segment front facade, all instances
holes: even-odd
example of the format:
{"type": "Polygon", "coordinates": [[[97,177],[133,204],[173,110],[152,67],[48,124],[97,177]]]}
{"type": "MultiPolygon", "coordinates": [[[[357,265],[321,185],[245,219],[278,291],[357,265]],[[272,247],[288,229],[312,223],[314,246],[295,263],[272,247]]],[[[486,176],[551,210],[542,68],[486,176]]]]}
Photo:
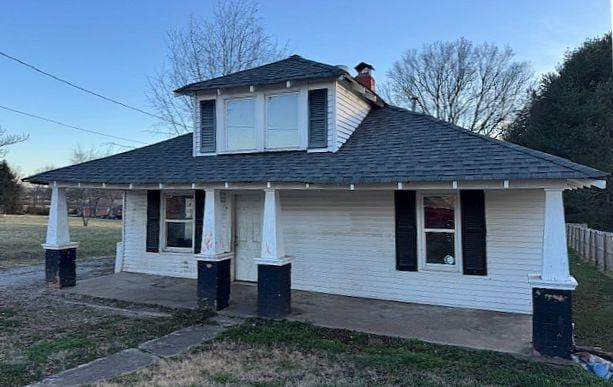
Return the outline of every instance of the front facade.
{"type": "MultiPolygon", "coordinates": [[[[462,263],[462,249],[454,245],[450,255],[457,258],[453,264],[428,263],[425,252],[425,231],[423,225],[418,227],[418,265],[415,271],[398,270],[396,264],[394,191],[390,190],[282,190],[280,196],[283,219],[286,254],[295,258],[292,265],[292,288],[296,289],[371,298],[532,314],[532,295],[528,275],[541,271],[545,195],[543,190],[533,189],[510,190],[498,189],[485,191],[485,207],[487,266],[486,275],[464,275],[462,263]]],[[[126,193],[126,211],[120,270],[178,277],[197,278],[197,262],[194,258],[193,236],[184,251],[166,247],[169,237],[161,235],[159,252],[146,252],[147,191],[130,191],[126,193]]],[[[262,190],[228,192],[222,193],[223,225],[222,250],[234,253],[232,276],[235,280],[257,282],[257,265],[254,258],[260,254],[264,198],[262,190]]],[[[444,197],[458,203],[458,190],[424,190],[418,205],[423,209],[423,199],[444,197]]],[[[178,192],[193,201],[194,190],[178,192]]],[[[163,195],[169,201],[176,196],[163,195]]],[[[188,233],[194,230],[190,225],[188,233]]]]}
{"type": "Polygon", "coordinates": [[[70,187],[92,187],[124,191],[123,238],[117,249],[116,270],[198,279],[198,296],[206,306],[221,309],[231,302],[230,281],[254,282],[258,284],[258,311],[265,316],[283,316],[291,311],[290,289],[396,301],[531,314],[535,315],[534,347],[546,354],[567,356],[570,349],[570,292],[577,285],[568,270],[562,197],[562,190],[602,184],[606,174],[559,158],[483,137],[427,116],[387,105],[375,92],[371,66],[361,62],[354,78],[344,67],[327,65],[293,56],[280,62],[186,86],[176,91],[192,98],[194,109],[194,133],[126,153],[33,176],[28,181],[53,185],[53,201],[47,243],[48,280],[70,285],[74,281],[62,279],[60,262],[73,262],[75,246],[68,236],[63,189],[70,187]]]}

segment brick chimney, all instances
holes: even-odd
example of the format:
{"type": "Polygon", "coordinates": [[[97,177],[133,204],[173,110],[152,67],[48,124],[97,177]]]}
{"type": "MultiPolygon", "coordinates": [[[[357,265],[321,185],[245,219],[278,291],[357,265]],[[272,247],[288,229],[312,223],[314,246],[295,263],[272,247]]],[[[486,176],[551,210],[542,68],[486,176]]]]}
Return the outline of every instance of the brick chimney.
{"type": "Polygon", "coordinates": [[[370,90],[374,92],[375,90],[375,80],[372,75],[372,71],[375,69],[369,64],[364,62],[360,62],[355,68],[358,73],[355,79],[361,84],[370,90]]]}

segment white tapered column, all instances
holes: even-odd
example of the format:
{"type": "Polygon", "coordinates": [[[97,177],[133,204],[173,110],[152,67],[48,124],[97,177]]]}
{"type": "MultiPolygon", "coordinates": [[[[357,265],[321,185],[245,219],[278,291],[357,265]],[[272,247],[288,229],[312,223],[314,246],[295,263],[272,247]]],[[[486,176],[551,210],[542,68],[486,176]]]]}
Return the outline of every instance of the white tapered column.
{"type": "Polygon", "coordinates": [[[545,207],[543,237],[542,254],[542,269],[540,274],[534,274],[529,277],[534,287],[543,287],[553,289],[557,289],[574,290],[577,285],[575,278],[570,275],[568,254],[566,236],[566,230],[563,201],[563,193],[562,189],[545,189],[545,207]]]}
{"type": "Polygon", "coordinates": [[[262,228],[262,240],[260,257],[256,257],[256,261],[261,264],[283,265],[291,262],[291,257],[287,257],[285,251],[283,228],[283,214],[280,201],[280,194],[278,190],[272,189],[265,189],[264,214],[262,228]]]}
{"type": "Polygon", "coordinates": [[[69,248],[77,248],[79,243],[71,242],[70,238],[68,220],[68,214],[65,189],[61,188],[54,184],[52,188],[52,192],[46,237],[46,241],[42,245],[44,249],[52,249],[57,250],[69,248]]]}
{"type": "Polygon", "coordinates": [[[225,253],[224,248],[224,238],[222,212],[221,195],[221,190],[209,189],[205,191],[203,224],[200,258],[213,258],[225,253]]]}

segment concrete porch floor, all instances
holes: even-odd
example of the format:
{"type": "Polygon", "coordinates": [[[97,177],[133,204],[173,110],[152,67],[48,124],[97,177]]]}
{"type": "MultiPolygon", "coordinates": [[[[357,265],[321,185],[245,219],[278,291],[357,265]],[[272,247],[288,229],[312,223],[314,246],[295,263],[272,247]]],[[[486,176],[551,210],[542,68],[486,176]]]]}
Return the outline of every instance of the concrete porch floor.
{"type": "MultiPolygon", "coordinates": [[[[381,335],[418,339],[435,343],[521,354],[531,354],[531,316],[527,315],[386,301],[292,290],[292,312],[286,319],[310,322],[319,326],[352,330],[381,335]]],[[[196,280],[122,272],[115,274],[78,281],[76,287],[61,290],[69,293],[137,303],[177,308],[197,308],[196,280]]],[[[231,290],[230,306],[219,313],[225,315],[245,317],[256,316],[257,287],[252,284],[234,283],[231,290]]]]}

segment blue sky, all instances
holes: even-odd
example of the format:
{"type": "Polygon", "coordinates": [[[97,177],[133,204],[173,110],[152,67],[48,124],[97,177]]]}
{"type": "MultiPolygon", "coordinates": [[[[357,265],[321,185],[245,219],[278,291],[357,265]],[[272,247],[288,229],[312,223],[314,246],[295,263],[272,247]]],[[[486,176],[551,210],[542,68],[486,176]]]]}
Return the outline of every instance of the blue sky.
{"type": "MultiPolygon", "coordinates": [[[[261,16],[269,34],[288,45],[290,52],[327,63],[353,66],[363,60],[375,65],[377,79],[382,80],[394,61],[407,49],[420,47],[423,43],[439,40],[452,40],[463,36],[478,43],[484,41],[511,45],[519,59],[531,62],[537,74],[554,70],[566,49],[577,46],[587,38],[600,36],[611,29],[609,0],[520,0],[494,1],[490,0],[368,1],[359,0],[347,1],[313,0],[300,2],[267,0],[260,3],[261,16]]],[[[165,59],[165,34],[168,29],[184,25],[191,14],[209,17],[215,1],[39,1],[4,1],[0,6],[0,50],[95,91],[147,110],[147,78],[159,71],[165,59]]],[[[56,82],[17,64],[0,57],[0,104],[66,122],[78,126],[148,143],[164,139],[150,132],[155,122],[149,117],[103,101],[56,82]]],[[[25,176],[46,165],[62,166],[67,164],[72,149],[76,146],[102,146],[112,140],[39,121],[0,110],[0,126],[11,132],[30,134],[29,141],[11,147],[7,157],[9,163],[25,176]]]]}

